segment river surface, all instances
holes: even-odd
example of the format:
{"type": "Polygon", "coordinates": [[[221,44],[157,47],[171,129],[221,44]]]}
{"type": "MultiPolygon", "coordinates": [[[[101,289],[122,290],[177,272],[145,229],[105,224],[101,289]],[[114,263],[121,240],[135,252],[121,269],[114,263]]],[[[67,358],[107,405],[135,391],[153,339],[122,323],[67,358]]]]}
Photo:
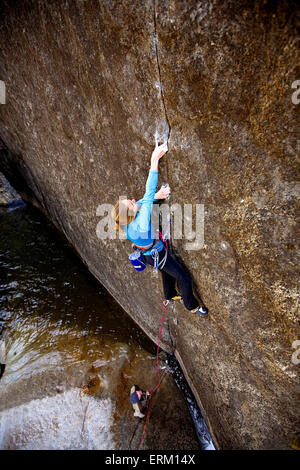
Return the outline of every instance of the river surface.
{"type": "MultiPolygon", "coordinates": [[[[0,242],[0,360],[3,374],[0,383],[0,449],[136,449],[142,436],[145,421],[134,417],[129,398],[130,387],[136,383],[144,389],[155,387],[157,382],[156,369],[156,347],[89,272],[68,243],[45,216],[31,206],[20,201],[5,208],[0,208],[1,237],[0,242]]],[[[213,445],[200,412],[175,360],[161,351],[160,356],[161,387],[153,397],[147,433],[141,449],[213,449],[213,445]]]]}

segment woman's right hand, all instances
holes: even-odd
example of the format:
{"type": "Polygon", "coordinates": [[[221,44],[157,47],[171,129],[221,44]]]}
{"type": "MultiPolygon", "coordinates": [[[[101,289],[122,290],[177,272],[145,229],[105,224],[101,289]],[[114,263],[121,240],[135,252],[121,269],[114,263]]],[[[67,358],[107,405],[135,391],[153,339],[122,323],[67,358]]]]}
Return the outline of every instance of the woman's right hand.
{"type": "Polygon", "coordinates": [[[156,146],[152,154],[152,159],[158,161],[168,150],[168,143],[166,142],[158,146],[156,146]]]}

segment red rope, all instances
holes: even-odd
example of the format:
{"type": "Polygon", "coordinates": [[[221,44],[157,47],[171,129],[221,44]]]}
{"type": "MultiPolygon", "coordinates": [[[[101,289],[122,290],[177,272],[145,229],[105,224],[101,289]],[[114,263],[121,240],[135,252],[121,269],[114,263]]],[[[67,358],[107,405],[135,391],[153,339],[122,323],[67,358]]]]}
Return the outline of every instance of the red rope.
{"type": "Polygon", "coordinates": [[[151,396],[149,399],[147,411],[146,418],[146,420],[142,437],[138,445],[137,450],[139,450],[142,443],[146,434],[148,422],[150,412],[151,404],[151,396]]]}
{"type": "MultiPolygon", "coordinates": [[[[160,375],[159,370],[159,349],[160,343],[163,324],[164,317],[167,304],[168,303],[164,300],[163,305],[164,303],[164,307],[161,322],[159,336],[157,348],[157,367],[158,383],[154,389],[150,390],[150,394],[156,391],[159,387],[161,383],[160,375]]],[[[151,396],[150,396],[147,409],[145,424],[143,434],[141,439],[138,445],[137,450],[139,450],[142,443],[146,434],[148,423],[150,413],[151,403],[151,396]]]]}
{"type": "Polygon", "coordinates": [[[164,237],[160,231],[159,232],[159,237],[164,244],[165,242],[166,248],[166,250],[168,250],[168,246],[167,242],[165,238],[166,234],[165,235],[164,237]]]}

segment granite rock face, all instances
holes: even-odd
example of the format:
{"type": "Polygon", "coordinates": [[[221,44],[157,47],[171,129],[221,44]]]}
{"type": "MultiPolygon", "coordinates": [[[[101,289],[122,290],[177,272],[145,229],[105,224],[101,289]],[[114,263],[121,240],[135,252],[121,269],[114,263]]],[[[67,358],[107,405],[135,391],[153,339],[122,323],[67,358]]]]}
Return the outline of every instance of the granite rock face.
{"type": "Polygon", "coordinates": [[[41,208],[63,232],[91,271],[153,340],[157,341],[161,315],[163,294],[160,280],[152,278],[150,268],[141,273],[135,272],[128,261],[129,241],[97,238],[96,227],[101,219],[95,210],[102,203],[114,204],[120,195],[138,198],[143,196],[155,134],[162,138],[169,134],[169,153],[160,162],[160,182],[167,181],[172,189],[172,204],[204,204],[204,244],[187,250],[186,239],[172,239],[173,254],[188,268],[210,314],[207,318],[194,317],[180,305],[168,310],[161,346],[175,352],[204,413],[216,446],[226,449],[255,449],[288,448],[297,430],[297,388],[299,367],[295,342],[299,337],[297,318],[297,271],[298,257],[296,208],[299,186],[297,179],[297,154],[299,150],[299,109],[296,80],[300,79],[299,56],[299,10],[296,2],[194,1],[57,1],[1,1],[0,41],[1,45],[0,78],[6,84],[6,104],[0,105],[1,169],[22,197],[41,208]]]}

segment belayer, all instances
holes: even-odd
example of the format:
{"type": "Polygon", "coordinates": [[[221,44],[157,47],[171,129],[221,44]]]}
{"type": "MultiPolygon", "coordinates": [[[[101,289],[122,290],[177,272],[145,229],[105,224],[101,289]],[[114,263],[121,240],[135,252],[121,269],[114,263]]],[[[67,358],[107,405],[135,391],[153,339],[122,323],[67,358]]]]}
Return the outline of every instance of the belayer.
{"type": "Polygon", "coordinates": [[[150,397],[150,392],[147,390],[146,392],[142,390],[139,386],[135,385],[131,387],[130,394],[130,401],[132,405],[134,412],[134,416],[136,417],[143,418],[147,409],[148,403],[148,401],[150,397]]]}
{"type": "Polygon", "coordinates": [[[146,185],[146,191],[143,198],[137,201],[134,199],[124,199],[117,202],[111,212],[111,216],[115,222],[115,229],[124,232],[127,239],[133,242],[137,250],[134,254],[130,257],[137,270],[142,270],[148,264],[161,271],[165,300],[165,304],[178,300],[182,300],[186,309],[192,312],[203,316],[208,314],[208,309],[203,306],[199,306],[199,301],[194,297],[190,275],[170,254],[166,248],[162,240],[157,240],[152,236],[151,223],[151,215],[154,199],[165,199],[169,194],[169,189],[162,187],[158,193],[155,193],[158,180],[158,165],[159,161],[168,150],[168,143],[156,146],[152,154],[151,161],[151,165],[146,185]],[[176,279],[180,292],[179,296],[176,290],[176,279]]]}

